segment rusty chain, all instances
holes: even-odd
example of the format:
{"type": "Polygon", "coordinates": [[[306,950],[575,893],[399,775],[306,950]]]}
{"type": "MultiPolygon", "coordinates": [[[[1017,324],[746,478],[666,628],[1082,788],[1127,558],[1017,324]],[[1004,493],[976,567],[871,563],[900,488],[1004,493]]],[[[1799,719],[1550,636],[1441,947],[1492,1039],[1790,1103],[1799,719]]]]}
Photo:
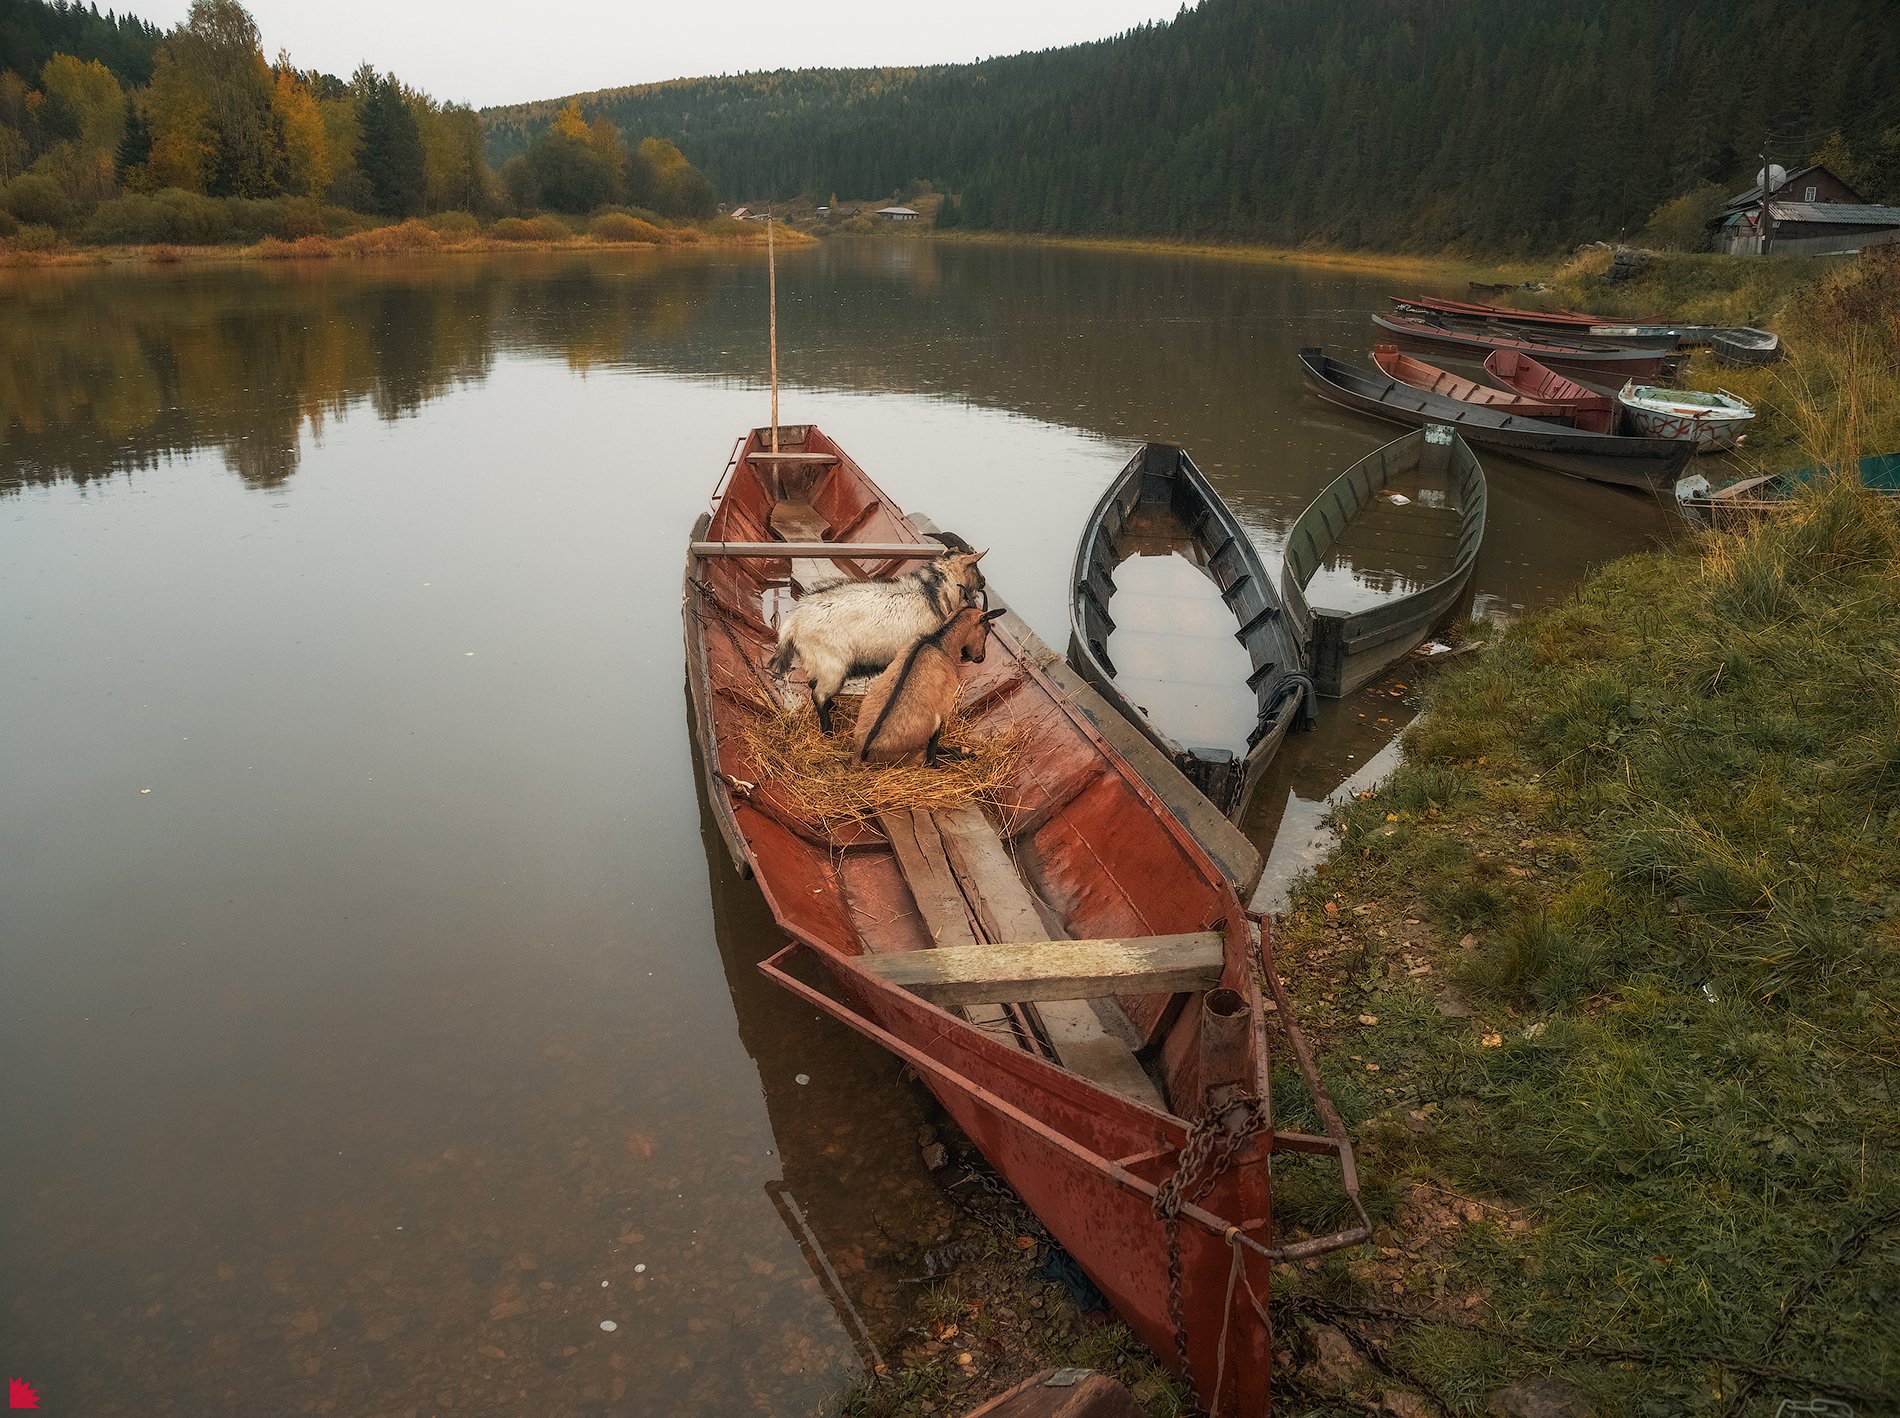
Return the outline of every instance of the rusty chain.
{"type": "MultiPolygon", "coordinates": [[[[1205,1196],[1251,1138],[1270,1131],[1270,1117],[1263,1099],[1238,1092],[1220,1104],[1209,1106],[1190,1124],[1175,1172],[1158,1188],[1153,1203],[1154,1214],[1163,1222],[1167,1242],[1169,1306],[1182,1379],[1198,1394],[1189,1356],[1181,1289],[1182,1279],[1179,1231],[1181,1208],[1205,1196]],[[1225,1120],[1238,1111],[1243,1114],[1230,1125],[1225,1120]]],[[[1216,1393],[1209,1403],[1219,1401],[1216,1393]]]]}

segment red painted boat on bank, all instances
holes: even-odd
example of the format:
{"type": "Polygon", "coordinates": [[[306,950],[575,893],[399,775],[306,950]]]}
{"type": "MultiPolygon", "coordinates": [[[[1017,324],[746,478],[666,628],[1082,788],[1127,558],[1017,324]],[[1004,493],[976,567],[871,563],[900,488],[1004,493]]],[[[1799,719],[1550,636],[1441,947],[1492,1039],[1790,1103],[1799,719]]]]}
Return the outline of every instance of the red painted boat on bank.
{"type": "Polygon", "coordinates": [[[1560,410],[1566,421],[1579,429],[1600,434],[1611,434],[1617,429],[1619,409],[1613,396],[1593,390],[1550,369],[1527,354],[1513,350],[1498,350],[1488,355],[1483,364],[1486,373],[1503,385],[1527,397],[1542,401],[1560,410]]]}
{"type": "Polygon", "coordinates": [[[1357,1206],[1351,1147],[1307,1057],[1272,965],[1270,941],[1208,850],[1078,704],[1058,660],[1013,613],[997,621],[984,663],[965,666],[960,711],[978,737],[1016,732],[1024,743],[995,806],[883,813],[870,821],[809,821],[749,750],[746,729],[779,710],[779,690],[763,667],[775,644],[772,609],[821,574],[886,575],[941,552],[839,447],[812,426],[785,426],[743,439],[689,548],[684,607],[689,689],[710,809],[736,862],[754,877],[791,943],[760,966],[778,984],[903,1058],[1156,1355],[1189,1378],[1205,1408],[1223,1418],[1266,1412],[1273,1356],[1264,1307],[1272,1261],[1318,1254],[1365,1239],[1370,1225],[1293,1243],[1274,1237],[1268,1157],[1286,1150],[1334,1154],[1357,1206]],[[1265,979],[1329,1136],[1275,1130],[1268,1115],[1265,979]]]}
{"type": "Polygon", "coordinates": [[[1528,417],[1561,418],[1564,410],[1556,404],[1512,390],[1483,385],[1404,354],[1394,344],[1376,344],[1372,350],[1374,362],[1381,371],[1399,382],[1428,393],[1487,408],[1528,417]]]}

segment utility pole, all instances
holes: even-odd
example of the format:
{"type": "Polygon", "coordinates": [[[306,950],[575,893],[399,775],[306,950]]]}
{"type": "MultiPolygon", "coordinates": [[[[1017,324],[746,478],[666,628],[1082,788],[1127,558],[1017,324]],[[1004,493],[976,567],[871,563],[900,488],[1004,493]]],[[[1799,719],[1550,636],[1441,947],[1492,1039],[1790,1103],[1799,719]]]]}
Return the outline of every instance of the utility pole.
{"type": "Polygon", "coordinates": [[[1769,209],[1769,199],[1772,169],[1769,162],[1769,143],[1764,139],[1763,150],[1760,155],[1762,164],[1760,176],[1761,194],[1758,216],[1758,226],[1759,240],[1758,253],[1764,256],[1769,253],[1772,221],[1769,209]]]}

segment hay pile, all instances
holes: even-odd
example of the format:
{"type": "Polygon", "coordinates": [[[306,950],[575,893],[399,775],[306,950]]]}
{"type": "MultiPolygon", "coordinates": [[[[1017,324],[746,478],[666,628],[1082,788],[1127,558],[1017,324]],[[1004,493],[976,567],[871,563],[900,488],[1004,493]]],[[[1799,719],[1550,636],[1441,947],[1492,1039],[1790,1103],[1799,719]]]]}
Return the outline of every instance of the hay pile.
{"type": "Polygon", "coordinates": [[[969,751],[971,758],[946,761],[938,767],[857,764],[851,760],[854,744],[852,726],[861,700],[842,697],[833,704],[835,733],[823,735],[810,709],[771,708],[746,724],[740,734],[761,781],[773,784],[789,808],[815,825],[839,826],[869,818],[889,809],[950,810],[975,802],[1006,805],[1000,794],[1027,746],[1028,728],[1019,724],[999,734],[981,735],[960,715],[952,719],[943,735],[944,746],[969,751]]]}

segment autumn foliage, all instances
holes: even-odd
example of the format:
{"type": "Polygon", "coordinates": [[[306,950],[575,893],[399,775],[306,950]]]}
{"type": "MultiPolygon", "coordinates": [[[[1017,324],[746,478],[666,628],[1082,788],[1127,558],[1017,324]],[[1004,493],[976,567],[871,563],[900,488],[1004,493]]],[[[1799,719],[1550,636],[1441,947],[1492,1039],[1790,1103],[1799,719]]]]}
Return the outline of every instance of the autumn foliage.
{"type": "MultiPolygon", "coordinates": [[[[503,240],[564,240],[572,233],[536,217],[545,210],[585,215],[631,203],[648,210],[630,221],[711,215],[713,189],[672,144],[650,139],[629,147],[614,124],[569,102],[530,151],[499,176],[485,159],[482,119],[466,105],[441,102],[366,64],[345,80],[295,66],[286,52],[267,63],[256,23],[238,0],[195,0],[184,22],[166,33],[131,17],[99,16],[96,10],[16,0],[0,68],[0,238],[17,250],[70,238],[86,242],[198,244],[266,239],[290,244],[314,236],[348,238],[374,216],[399,233],[408,218],[455,212],[484,223],[514,215],[517,223],[494,234],[503,240]]],[[[666,240],[617,225],[604,241],[666,240]]],[[[377,237],[378,246],[420,242],[413,234],[377,237]]]]}

